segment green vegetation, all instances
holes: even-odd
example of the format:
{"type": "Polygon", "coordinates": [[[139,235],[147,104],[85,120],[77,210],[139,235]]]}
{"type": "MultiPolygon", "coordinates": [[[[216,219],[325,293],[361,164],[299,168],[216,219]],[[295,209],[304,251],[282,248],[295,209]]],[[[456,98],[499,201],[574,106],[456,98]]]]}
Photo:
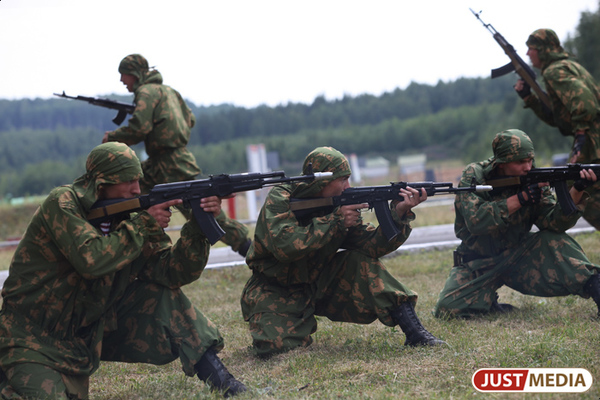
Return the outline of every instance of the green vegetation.
{"type": "MultiPolygon", "coordinates": [[[[521,309],[512,315],[488,316],[467,321],[461,320],[444,321],[433,318],[431,312],[449,271],[452,258],[451,250],[402,255],[386,260],[386,265],[398,279],[420,294],[417,310],[423,323],[431,332],[447,341],[452,347],[436,349],[408,348],[403,347],[404,335],[397,329],[387,328],[378,322],[368,325],[344,324],[320,318],[314,345],[263,361],[255,359],[249,351],[251,340],[239,308],[239,295],[250,273],[246,266],[227,269],[205,271],[200,280],[183,289],[195,305],[216,323],[225,339],[226,346],[221,356],[232,373],[253,390],[240,398],[270,399],[466,399],[481,397],[471,384],[471,375],[481,367],[575,367],[588,369],[596,379],[600,374],[599,322],[594,318],[597,309],[593,301],[577,297],[543,298],[524,296],[506,288],[500,290],[501,301],[511,303],[521,309]]],[[[194,377],[184,378],[179,364],[175,362],[164,366],[133,365],[116,363],[103,363],[91,380],[92,399],[138,399],[171,398],[175,399],[218,398],[194,377]]],[[[578,395],[552,394],[536,395],[512,394],[486,394],[485,398],[504,399],[597,399],[600,395],[599,385],[595,383],[591,390],[578,395]]],[[[597,263],[600,259],[598,248],[599,233],[579,235],[580,242],[597,263]]]]}
{"type": "MultiPolygon", "coordinates": [[[[433,162],[455,157],[458,149],[463,163],[488,157],[490,138],[498,131],[510,128],[521,128],[534,139],[538,156],[548,160],[552,154],[569,152],[571,140],[559,135],[557,130],[541,123],[532,112],[523,109],[522,102],[512,89],[516,76],[509,75],[499,79],[461,79],[429,85],[412,83],[404,89],[397,89],[379,96],[363,95],[332,100],[319,96],[310,104],[287,103],[274,107],[262,106],[248,109],[228,104],[204,107],[189,103],[197,119],[189,145],[205,174],[236,173],[246,170],[245,148],[246,144],[264,143],[268,151],[278,151],[281,167],[289,174],[296,174],[305,155],[317,145],[331,145],[346,153],[355,153],[360,156],[379,155],[393,162],[400,155],[423,153],[433,162]]],[[[75,101],[54,98],[50,99],[0,100],[0,200],[29,195],[44,194],[57,185],[70,182],[82,173],[84,160],[91,149],[99,143],[104,132],[115,128],[111,121],[115,112],[75,101]]],[[[600,78],[600,43],[597,39],[600,28],[600,12],[583,12],[576,32],[565,41],[565,48],[576,55],[595,77],[600,78]]],[[[131,96],[109,96],[121,102],[131,102],[131,96]]]]}
{"type": "MultiPolygon", "coordinates": [[[[550,298],[525,296],[504,287],[499,291],[501,301],[510,303],[520,308],[515,314],[480,317],[469,321],[459,320],[444,321],[433,318],[431,312],[451,267],[452,249],[440,251],[422,251],[386,258],[385,264],[398,279],[420,294],[417,311],[425,327],[452,347],[433,349],[403,347],[404,335],[397,329],[387,328],[378,322],[368,325],[344,324],[320,318],[313,346],[276,356],[267,361],[257,360],[250,352],[251,339],[240,312],[239,297],[250,272],[246,266],[205,271],[199,280],[185,287],[184,291],[198,308],[218,326],[226,344],[221,356],[232,373],[250,387],[251,391],[239,399],[409,399],[469,399],[480,395],[471,384],[471,375],[481,367],[562,367],[587,368],[596,379],[600,374],[599,320],[595,318],[597,308],[592,301],[573,296],[550,298]]],[[[162,366],[102,362],[100,368],[90,379],[91,399],[181,399],[222,398],[212,393],[197,378],[183,376],[179,361],[162,366]]],[[[486,399],[597,399],[600,395],[600,387],[596,382],[589,391],[578,395],[552,394],[535,395],[513,394],[485,394],[486,399]]],[[[452,216],[448,206],[417,208],[417,220],[425,224],[447,223],[452,216]]],[[[597,245],[600,232],[576,236],[593,263],[600,263],[600,250],[597,245]]],[[[12,250],[0,251],[0,267],[8,268],[12,250]]]]}

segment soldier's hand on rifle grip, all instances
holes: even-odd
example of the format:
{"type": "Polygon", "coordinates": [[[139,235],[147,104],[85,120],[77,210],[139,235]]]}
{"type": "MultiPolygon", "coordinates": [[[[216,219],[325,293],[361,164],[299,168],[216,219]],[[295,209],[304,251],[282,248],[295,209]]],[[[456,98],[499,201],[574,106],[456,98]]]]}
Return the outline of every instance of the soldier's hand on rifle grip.
{"type": "Polygon", "coordinates": [[[148,208],[147,211],[157,222],[163,229],[168,227],[170,220],[171,214],[170,207],[176,206],[182,204],[182,199],[175,199],[162,203],[158,204],[148,208]]]}
{"type": "Polygon", "coordinates": [[[369,208],[369,204],[357,204],[353,205],[346,205],[340,207],[341,212],[344,219],[344,226],[347,228],[358,225],[361,221],[361,209],[369,208]]]}
{"type": "Polygon", "coordinates": [[[543,183],[534,183],[527,186],[524,190],[517,193],[517,197],[521,206],[533,205],[539,203],[541,199],[541,187],[549,185],[547,183],[541,184],[543,183]]]}
{"type": "MultiPolygon", "coordinates": [[[[201,207],[205,212],[210,213],[211,213],[216,217],[220,214],[221,210],[221,198],[216,196],[212,196],[210,197],[202,198],[200,202],[201,207]]],[[[225,197],[228,198],[230,197],[225,197]]]]}
{"type": "Polygon", "coordinates": [[[584,130],[580,130],[576,132],[573,146],[572,151],[572,155],[570,161],[570,163],[576,163],[581,153],[581,151],[586,141],[586,137],[585,132],[584,130]]]}
{"type": "Polygon", "coordinates": [[[524,99],[531,95],[531,88],[529,84],[520,78],[514,86],[514,88],[519,96],[523,99],[524,99]]]}

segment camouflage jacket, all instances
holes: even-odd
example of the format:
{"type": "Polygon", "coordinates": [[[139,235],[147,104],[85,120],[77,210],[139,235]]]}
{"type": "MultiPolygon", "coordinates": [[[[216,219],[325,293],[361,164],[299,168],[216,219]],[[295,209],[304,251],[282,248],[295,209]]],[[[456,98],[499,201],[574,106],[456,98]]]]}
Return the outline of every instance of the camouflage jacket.
{"type": "Polygon", "coordinates": [[[600,112],[600,88],[587,70],[578,63],[571,59],[558,43],[558,39],[553,37],[549,30],[541,29],[533,33],[528,44],[538,49],[538,56],[541,63],[541,70],[545,87],[552,104],[552,114],[545,113],[540,100],[534,92],[525,101],[525,107],[531,107],[538,117],[551,126],[558,127],[563,134],[573,136],[577,130],[586,130],[588,137],[579,162],[590,162],[600,158],[600,132],[598,128],[600,112]]]}
{"type": "Polygon", "coordinates": [[[0,367],[5,369],[18,362],[33,362],[46,365],[62,373],[89,375],[99,366],[103,332],[114,329],[116,325],[115,303],[119,300],[128,285],[137,278],[173,288],[178,288],[199,278],[206,264],[209,252],[209,243],[193,220],[183,227],[180,240],[174,245],[154,219],[145,211],[130,219],[115,224],[111,233],[106,235],[86,221],[87,210],[70,185],[54,189],[36,212],[23,238],[16,249],[2,293],[3,301],[0,317],[0,367]]]}
{"type": "Polygon", "coordinates": [[[406,241],[411,231],[410,223],[415,217],[411,211],[400,220],[392,204],[392,215],[401,232],[389,242],[381,230],[368,223],[348,229],[344,226],[341,212],[339,208],[328,214],[312,216],[299,221],[290,209],[290,198],[297,184],[288,184],[275,187],[270,191],[258,217],[254,241],[247,256],[247,263],[252,270],[271,281],[284,286],[313,283],[322,272],[326,272],[328,263],[339,249],[344,249],[360,251],[375,259],[393,251],[406,241]]]}
{"type": "Polygon", "coordinates": [[[171,87],[162,84],[162,77],[158,71],[151,71],[142,83],[135,90],[135,101],[136,107],[127,125],[109,133],[108,140],[121,142],[130,145],[136,144],[143,141],[149,158],[144,164],[144,175],[157,183],[171,182],[192,179],[200,173],[194,156],[186,147],[190,137],[191,129],[195,123],[195,117],[179,93],[171,87]]]}
{"type": "MultiPolygon", "coordinates": [[[[495,256],[510,248],[518,247],[530,233],[532,226],[536,226],[541,230],[549,230],[557,232],[563,232],[572,227],[581,215],[583,204],[577,205],[578,211],[570,216],[565,216],[550,189],[546,186],[542,192],[542,201],[536,205],[522,207],[511,215],[508,215],[507,198],[516,194],[522,188],[514,187],[508,187],[502,190],[495,189],[491,192],[463,193],[458,194],[455,199],[455,234],[462,241],[457,250],[461,254],[476,258],[495,256]]],[[[485,184],[487,180],[494,178],[489,171],[494,158],[485,161],[471,164],[467,166],[462,175],[459,186],[470,186],[474,177],[476,184],[485,184]]]]}

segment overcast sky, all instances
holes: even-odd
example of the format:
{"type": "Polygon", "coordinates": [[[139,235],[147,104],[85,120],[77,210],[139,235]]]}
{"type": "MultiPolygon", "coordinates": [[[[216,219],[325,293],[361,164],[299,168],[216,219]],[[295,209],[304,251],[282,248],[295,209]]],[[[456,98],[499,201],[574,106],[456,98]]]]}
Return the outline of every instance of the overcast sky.
{"type": "Polygon", "coordinates": [[[140,53],[162,73],[165,82],[197,105],[233,104],[245,107],[285,104],[289,102],[311,103],[316,96],[324,95],[328,100],[367,93],[376,95],[406,86],[411,82],[435,84],[440,80],[447,82],[462,77],[489,77],[490,69],[506,64],[509,60],[490,34],[469,10],[482,11],[481,18],[495,27],[527,62],[525,40],[537,28],[553,28],[561,40],[574,33],[582,11],[598,11],[598,0],[505,0],[501,1],[465,0],[406,1],[402,0],[210,0],[101,0],[0,0],[0,99],[51,98],[53,93],[65,91],[69,95],[102,96],[127,93],[117,70],[121,59],[130,53],[140,53]]]}

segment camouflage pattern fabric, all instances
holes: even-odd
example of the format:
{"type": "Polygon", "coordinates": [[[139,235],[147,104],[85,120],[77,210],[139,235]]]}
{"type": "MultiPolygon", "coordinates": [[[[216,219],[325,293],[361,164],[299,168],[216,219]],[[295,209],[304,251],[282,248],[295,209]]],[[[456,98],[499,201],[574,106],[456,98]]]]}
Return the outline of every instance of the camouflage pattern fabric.
{"type": "Polygon", "coordinates": [[[141,174],[140,164],[134,153],[125,144],[109,142],[96,147],[88,156],[87,173],[70,185],[55,188],[35,213],[15,252],[2,293],[3,301],[0,317],[0,367],[8,379],[0,383],[2,396],[28,396],[43,398],[51,393],[64,394],[65,388],[71,398],[87,398],[87,379],[98,367],[101,359],[117,359],[112,353],[116,347],[120,360],[161,364],[180,357],[185,374],[194,375],[194,366],[208,347],[222,348],[222,339],[215,326],[190,304],[179,288],[198,279],[207,262],[210,246],[194,220],[183,225],[180,238],[175,245],[150,214],[144,211],[125,221],[115,221],[110,234],[106,235],[86,221],[87,212],[98,197],[98,189],[101,184],[126,182],[141,174]]]}
{"type": "MultiPolygon", "coordinates": [[[[134,75],[137,79],[134,88],[136,109],[126,125],[108,134],[108,140],[121,142],[131,145],[144,142],[148,159],[142,163],[144,177],[140,181],[141,193],[147,193],[158,184],[196,179],[200,172],[194,156],[186,147],[190,138],[191,130],[195,123],[195,117],[183,99],[179,92],[168,86],[162,84],[163,80],[162,75],[156,70],[149,68],[147,60],[139,54],[133,54],[124,58],[119,65],[119,73],[134,75]]],[[[247,240],[248,228],[238,221],[228,218],[223,211],[218,221],[226,233],[222,240],[236,251],[247,240]]],[[[189,219],[191,212],[180,207],[180,211],[189,219]]]]}
{"type": "MultiPolygon", "coordinates": [[[[457,250],[465,261],[453,267],[438,300],[434,313],[436,317],[466,317],[476,314],[489,312],[497,289],[505,285],[524,294],[548,297],[572,294],[588,297],[583,290],[584,285],[598,267],[590,262],[578,244],[564,232],[576,223],[585,204],[577,205],[578,210],[573,216],[565,216],[550,189],[545,187],[539,204],[522,207],[512,214],[508,214],[507,199],[523,189],[512,187],[490,192],[470,193],[461,193],[455,197],[455,234],[462,241],[457,250]],[[540,229],[538,233],[530,232],[533,225],[540,229]]],[[[463,172],[459,186],[470,186],[473,178],[477,184],[485,184],[487,180],[497,178],[496,166],[500,163],[529,158],[534,154],[533,146],[528,136],[520,130],[508,130],[498,134],[493,143],[494,157],[484,161],[468,165],[463,172]]]]}
{"type": "Polygon", "coordinates": [[[378,319],[387,326],[395,325],[390,316],[389,311],[408,301],[416,303],[417,295],[399,282],[386,270],[379,258],[395,250],[404,242],[411,232],[410,221],[414,220],[414,213],[408,213],[400,220],[392,203],[392,215],[401,232],[396,238],[389,242],[380,229],[368,224],[345,228],[340,210],[324,215],[317,214],[299,221],[289,207],[290,197],[299,198],[314,196],[333,179],[351,174],[350,168],[344,156],[335,149],[322,147],[310,153],[306,160],[303,170],[311,163],[315,171],[329,171],[335,173],[331,179],[306,183],[295,183],[274,187],[269,193],[258,218],[254,240],[247,257],[247,263],[253,272],[244,289],[241,300],[242,311],[253,339],[253,349],[257,355],[264,356],[287,351],[299,346],[308,346],[312,341],[311,334],[317,330],[316,315],[324,316],[334,321],[368,324],[378,319]]]}
{"type": "MultiPolygon", "coordinates": [[[[533,92],[525,101],[525,107],[531,108],[541,120],[554,127],[559,127],[563,134],[574,136],[576,131],[585,129],[586,141],[577,162],[584,163],[600,163],[600,88],[588,71],[576,61],[572,60],[562,47],[556,33],[549,29],[540,29],[533,32],[527,40],[527,45],[537,50],[544,84],[552,104],[552,115],[545,114],[540,100],[533,92]]],[[[600,229],[600,182],[585,190],[594,198],[584,212],[583,217],[597,229],[600,229]]]]}

